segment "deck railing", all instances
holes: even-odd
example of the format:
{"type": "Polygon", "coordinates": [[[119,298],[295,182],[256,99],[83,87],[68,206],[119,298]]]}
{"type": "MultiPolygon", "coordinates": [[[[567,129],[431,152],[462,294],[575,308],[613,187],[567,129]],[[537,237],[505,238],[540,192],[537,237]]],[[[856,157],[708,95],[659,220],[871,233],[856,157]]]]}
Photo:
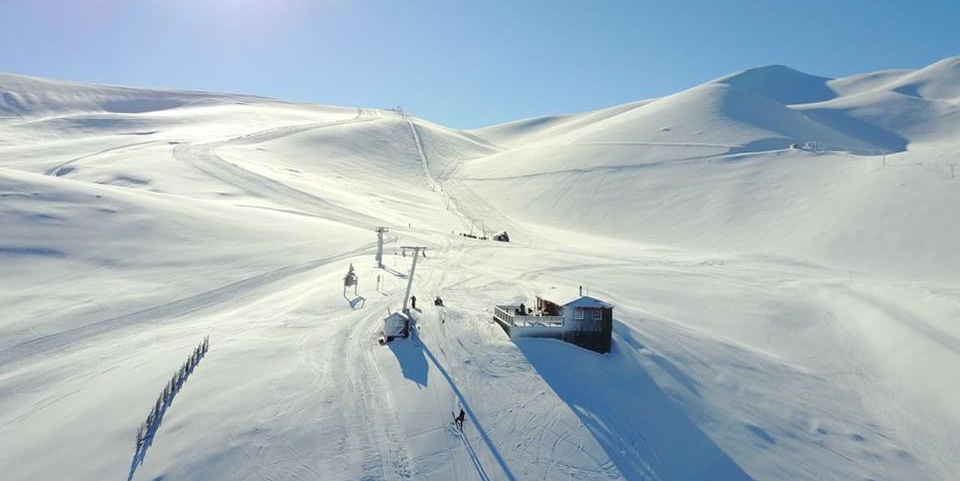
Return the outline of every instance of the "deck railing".
{"type": "Polygon", "coordinates": [[[517,305],[505,305],[503,306],[495,306],[494,313],[494,317],[505,323],[513,326],[526,327],[536,326],[551,327],[562,327],[563,323],[563,316],[531,315],[519,315],[515,313],[519,306],[517,305]]]}

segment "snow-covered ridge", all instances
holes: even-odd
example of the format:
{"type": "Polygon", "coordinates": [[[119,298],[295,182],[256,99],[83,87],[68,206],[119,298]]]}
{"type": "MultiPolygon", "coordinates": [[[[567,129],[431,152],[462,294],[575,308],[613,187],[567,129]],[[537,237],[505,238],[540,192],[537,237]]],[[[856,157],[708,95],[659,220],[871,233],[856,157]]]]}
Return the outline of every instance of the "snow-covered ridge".
{"type": "MultiPolygon", "coordinates": [[[[932,136],[916,126],[934,130],[939,138],[960,131],[960,124],[957,120],[957,102],[960,97],[960,57],[950,57],[918,70],[890,71],[833,79],[808,74],[780,65],[753,68],[721,77],[704,85],[658,100],[672,102],[674,114],[696,122],[705,102],[716,102],[733,95],[727,106],[751,111],[750,126],[762,129],[782,123],[781,109],[774,108],[774,103],[806,116],[811,125],[819,124],[833,131],[827,135],[820,131],[810,132],[798,125],[781,133],[800,143],[812,139],[828,142],[824,136],[850,143],[834,146],[840,150],[848,146],[852,151],[867,143],[876,150],[900,151],[911,141],[925,141],[932,136]],[[757,96],[769,99],[766,107],[743,100],[741,96],[757,96]],[[733,90],[713,88],[712,93],[704,96],[703,91],[716,84],[729,86],[733,90]]],[[[540,139],[539,131],[548,130],[560,133],[587,127],[602,131],[627,123],[633,134],[648,132],[652,136],[668,137],[669,121],[655,126],[644,123],[645,111],[654,109],[658,116],[663,109],[655,107],[658,102],[646,101],[577,115],[523,120],[474,130],[475,134],[511,144],[540,139]],[[560,125],[573,127],[559,131],[560,125]]],[[[702,135],[700,130],[682,132],[684,136],[702,135]]],[[[737,112],[720,109],[721,117],[737,112]]],[[[709,118],[702,123],[709,124],[715,121],[709,118]]]]}
{"type": "Polygon", "coordinates": [[[45,79],[9,74],[0,74],[0,116],[10,117],[31,118],[53,115],[64,115],[82,113],[104,113],[133,114],[160,111],[184,106],[264,100],[263,98],[241,95],[229,95],[200,92],[95,85],[45,79]]]}

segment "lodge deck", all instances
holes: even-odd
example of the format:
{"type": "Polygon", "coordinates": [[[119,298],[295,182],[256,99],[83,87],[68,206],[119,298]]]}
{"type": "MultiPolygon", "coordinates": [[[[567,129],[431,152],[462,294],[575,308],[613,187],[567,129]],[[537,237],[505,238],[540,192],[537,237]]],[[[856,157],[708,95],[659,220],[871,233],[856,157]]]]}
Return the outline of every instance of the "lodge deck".
{"type": "Polygon", "coordinates": [[[518,327],[554,327],[561,328],[563,324],[563,317],[543,315],[535,312],[533,315],[524,315],[514,314],[519,310],[519,305],[496,305],[494,311],[494,319],[501,324],[507,324],[518,327]]]}
{"type": "Polygon", "coordinates": [[[611,347],[613,318],[611,305],[593,298],[583,296],[562,306],[538,296],[535,305],[537,310],[523,314],[519,304],[494,305],[493,318],[507,334],[510,339],[529,338],[555,338],[600,353],[610,352],[611,347]]]}

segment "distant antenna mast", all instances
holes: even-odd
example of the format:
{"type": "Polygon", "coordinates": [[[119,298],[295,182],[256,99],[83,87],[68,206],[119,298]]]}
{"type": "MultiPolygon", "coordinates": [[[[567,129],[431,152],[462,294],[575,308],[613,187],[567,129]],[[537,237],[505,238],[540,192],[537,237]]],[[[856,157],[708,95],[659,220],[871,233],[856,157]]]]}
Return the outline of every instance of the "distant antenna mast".
{"type": "Polygon", "coordinates": [[[377,263],[377,268],[383,268],[382,260],[383,254],[383,234],[389,230],[384,227],[377,227],[375,230],[378,236],[378,245],[376,257],[377,263]]]}

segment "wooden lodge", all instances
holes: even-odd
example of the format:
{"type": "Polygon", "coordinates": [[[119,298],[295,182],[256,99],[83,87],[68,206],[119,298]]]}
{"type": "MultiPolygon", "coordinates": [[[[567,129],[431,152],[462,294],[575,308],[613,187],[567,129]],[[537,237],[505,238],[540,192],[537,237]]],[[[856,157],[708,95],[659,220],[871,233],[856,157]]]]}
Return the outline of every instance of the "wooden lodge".
{"type": "Polygon", "coordinates": [[[563,305],[538,297],[535,306],[529,307],[521,304],[513,305],[495,305],[493,318],[505,331],[511,339],[526,337],[538,337],[559,339],[599,353],[608,353],[611,347],[613,316],[613,306],[603,301],[587,296],[582,296],[563,305]]]}

